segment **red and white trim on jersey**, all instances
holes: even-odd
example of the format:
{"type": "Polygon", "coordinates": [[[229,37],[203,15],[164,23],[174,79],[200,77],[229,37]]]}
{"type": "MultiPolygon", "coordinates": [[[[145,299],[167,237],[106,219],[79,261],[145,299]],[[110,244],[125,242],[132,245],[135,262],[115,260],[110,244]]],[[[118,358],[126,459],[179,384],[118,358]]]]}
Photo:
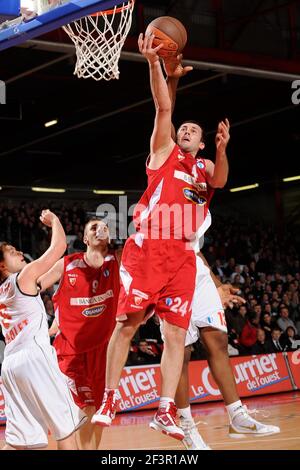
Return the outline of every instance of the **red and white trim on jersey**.
{"type": "Polygon", "coordinates": [[[136,207],[134,214],[134,221],[137,231],[149,239],[173,239],[187,241],[192,240],[205,219],[214,190],[207,184],[206,161],[202,159],[198,159],[189,154],[182,152],[178,146],[174,144],[174,148],[166,162],[157,170],[153,170],[147,167],[148,187],[136,207]]]}
{"type": "Polygon", "coordinates": [[[101,267],[97,269],[91,267],[86,264],[83,253],[75,253],[64,258],[64,272],[59,287],[53,297],[55,315],[59,328],[59,333],[55,340],[55,346],[59,354],[79,354],[91,350],[108,341],[115,325],[115,319],[119,290],[119,267],[118,262],[114,254],[107,255],[101,267]]]}

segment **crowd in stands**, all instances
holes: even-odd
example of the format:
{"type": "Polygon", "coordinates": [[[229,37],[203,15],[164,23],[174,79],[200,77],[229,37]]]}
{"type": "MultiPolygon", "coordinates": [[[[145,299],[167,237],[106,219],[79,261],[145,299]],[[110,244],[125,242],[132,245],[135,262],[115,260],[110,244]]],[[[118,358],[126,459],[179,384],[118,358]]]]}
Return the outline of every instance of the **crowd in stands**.
{"type": "MultiPolygon", "coordinates": [[[[263,223],[252,224],[215,216],[212,227],[206,235],[203,252],[214,273],[222,282],[231,284],[238,289],[246,301],[245,305],[226,310],[229,344],[228,351],[230,355],[243,355],[271,353],[281,351],[291,351],[300,348],[300,259],[299,241],[289,226],[289,232],[278,233],[273,227],[265,227],[263,223]]],[[[6,240],[33,258],[37,257],[47,249],[49,238],[48,229],[39,222],[39,215],[43,206],[37,203],[24,202],[18,205],[0,203],[0,240],[6,240]]],[[[163,345],[160,334],[158,318],[154,317],[140,328],[132,343],[127,365],[159,363],[163,345]]],[[[67,235],[72,237],[72,251],[84,251],[83,232],[86,219],[86,209],[79,204],[56,203],[49,206],[60,217],[67,235]]],[[[42,295],[50,326],[54,316],[51,298],[54,290],[49,290],[42,295]]],[[[205,352],[200,341],[195,347],[191,358],[198,359],[205,358],[205,352]]]]}

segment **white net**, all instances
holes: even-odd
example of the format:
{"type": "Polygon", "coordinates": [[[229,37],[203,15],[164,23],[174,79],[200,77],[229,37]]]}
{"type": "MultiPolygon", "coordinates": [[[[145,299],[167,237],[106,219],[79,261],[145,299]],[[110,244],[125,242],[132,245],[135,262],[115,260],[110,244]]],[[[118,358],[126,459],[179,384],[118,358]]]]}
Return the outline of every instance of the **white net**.
{"type": "Polygon", "coordinates": [[[119,79],[119,71],[118,64],[121,52],[123,46],[131,26],[132,20],[132,14],[134,6],[134,0],[129,0],[107,12],[100,12],[95,16],[86,16],[63,27],[75,45],[77,60],[74,72],[79,78],[92,78],[97,81],[102,79],[106,80],[119,79]]]}

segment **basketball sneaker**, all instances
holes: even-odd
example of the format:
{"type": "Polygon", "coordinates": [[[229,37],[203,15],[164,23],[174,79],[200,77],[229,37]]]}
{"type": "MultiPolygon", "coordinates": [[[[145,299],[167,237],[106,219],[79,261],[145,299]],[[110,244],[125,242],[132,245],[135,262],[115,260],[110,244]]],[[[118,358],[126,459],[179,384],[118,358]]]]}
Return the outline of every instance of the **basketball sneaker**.
{"type": "Polygon", "coordinates": [[[211,450],[211,448],[205,443],[197,429],[197,424],[192,420],[181,417],[180,420],[180,426],[184,433],[184,438],[182,442],[187,450],[211,450]]]}
{"type": "Polygon", "coordinates": [[[236,411],[232,417],[230,421],[229,430],[229,436],[233,438],[241,438],[245,437],[250,434],[256,437],[261,437],[270,435],[275,434],[280,432],[280,428],[278,426],[268,425],[262,423],[256,420],[250,416],[250,413],[257,413],[257,410],[249,411],[246,406],[240,406],[236,411]]]}
{"type": "Polygon", "coordinates": [[[110,426],[115,416],[117,410],[117,406],[120,399],[120,396],[118,390],[110,390],[104,392],[102,404],[98,411],[94,414],[91,420],[92,423],[102,426],[110,426]]]}
{"type": "Polygon", "coordinates": [[[177,410],[176,406],[172,401],[163,407],[159,407],[153,419],[149,425],[152,429],[159,431],[176,439],[182,441],[185,436],[183,431],[176,423],[176,418],[177,410]]]}

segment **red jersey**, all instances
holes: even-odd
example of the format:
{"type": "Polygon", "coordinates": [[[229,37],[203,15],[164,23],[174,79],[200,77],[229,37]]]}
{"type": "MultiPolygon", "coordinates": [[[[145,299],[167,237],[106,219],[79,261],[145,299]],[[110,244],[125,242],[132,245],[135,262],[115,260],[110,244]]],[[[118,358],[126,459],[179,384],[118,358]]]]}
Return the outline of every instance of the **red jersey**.
{"type": "Polygon", "coordinates": [[[148,187],[136,207],[134,215],[134,222],[137,231],[145,235],[150,239],[177,239],[187,241],[192,239],[205,220],[214,190],[207,184],[206,167],[206,160],[199,158],[194,158],[191,154],[185,153],[176,144],[166,162],[157,170],[147,168],[148,182],[148,187]]]}
{"type": "Polygon", "coordinates": [[[101,268],[92,268],[85,263],[83,253],[76,253],[64,257],[64,272],[57,290],[52,299],[55,311],[55,317],[59,327],[59,333],[55,339],[54,345],[58,353],[67,355],[78,354],[94,349],[100,345],[108,342],[114,328],[119,292],[119,267],[118,262],[114,254],[107,255],[101,268]]]}

